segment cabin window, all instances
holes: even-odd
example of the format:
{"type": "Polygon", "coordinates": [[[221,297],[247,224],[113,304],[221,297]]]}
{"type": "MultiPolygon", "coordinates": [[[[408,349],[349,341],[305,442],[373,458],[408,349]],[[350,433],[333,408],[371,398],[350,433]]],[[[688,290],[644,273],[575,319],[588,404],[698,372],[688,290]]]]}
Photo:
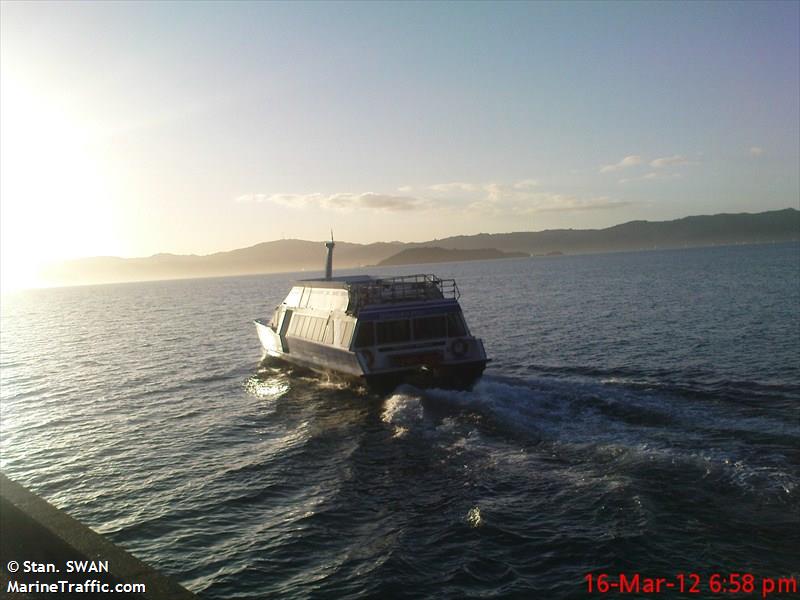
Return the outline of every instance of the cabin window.
{"type": "Polygon", "coordinates": [[[378,344],[400,343],[410,341],[410,321],[406,320],[396,320],[392,321],[379,322],[376,324],[377,336],[377,340],[378,344]]]}
{"type": "Polygon", "coordinates": [[[372,346],[375,344],[374,337],[374,328],[372,322],[361,322],[358,327],[354,346],[358,348],[372,346]]]}
{"type": "Polygon", "coordinates": [[[450,313],[447,317],[447,328],[449,337],[461,337],[466,335],[466,330],[461,315],[458,313],[450,313]]]}
{"type": "Polygon", "coordinates": [[[447,337],[445,316],[436,316],[413,319],[414,338],[417,340],[422,340],[447,337]]]}

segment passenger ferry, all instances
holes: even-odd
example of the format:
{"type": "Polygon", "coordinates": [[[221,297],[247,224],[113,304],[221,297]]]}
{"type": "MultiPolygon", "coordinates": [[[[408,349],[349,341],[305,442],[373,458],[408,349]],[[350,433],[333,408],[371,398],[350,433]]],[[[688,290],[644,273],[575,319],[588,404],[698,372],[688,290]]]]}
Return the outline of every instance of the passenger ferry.
{"type": "Polygon", "coordinates": [[[325,278],[297,281],[283,302],[276,307],[271,318],[255,320],[258,336],[267,354],[314,370],[360,378],[370,385],[382,387],[408,381],[460,388],[470,388],[485,370],[487,359],[482,340],[471,335],[458,302],[460,294],[455,281],[426,274],[381,278],[366,276],[332,277],[332,261],[334,241],[326,242],[327,252],[325,278]]]}

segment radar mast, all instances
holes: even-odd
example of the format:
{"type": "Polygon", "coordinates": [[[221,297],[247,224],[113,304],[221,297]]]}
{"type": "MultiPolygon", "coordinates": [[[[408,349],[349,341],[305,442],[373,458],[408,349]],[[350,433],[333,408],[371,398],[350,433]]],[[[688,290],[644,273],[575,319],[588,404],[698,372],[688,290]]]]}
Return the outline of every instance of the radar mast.
{"type": "Polygon", "coordinates": [[[331,230],[331,241],[324,243],[327,249],[327,253],[325,271],[325,280],[332,280],[332,269],[333,251],[335,244],[333,238],[332,228],[331,230]]]}

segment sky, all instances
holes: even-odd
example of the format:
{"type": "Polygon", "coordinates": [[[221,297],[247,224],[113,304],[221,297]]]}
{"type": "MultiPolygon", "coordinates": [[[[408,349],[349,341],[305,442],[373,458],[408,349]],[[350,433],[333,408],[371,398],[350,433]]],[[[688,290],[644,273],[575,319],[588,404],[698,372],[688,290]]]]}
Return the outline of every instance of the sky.
{"type": "Polygon", "coordinates": [[[636,219],[667,220],[690,215],[800,208],[800,2],[336,3],[2,2],[0,9],[0,288],[36,285],[36,270],[47,262],[87,256],[148,256],[156,253],[205,254],[283,238],[324,240],[332,228],[336,239],[355,242],[431,240],[451,235],[570,228],[601,228],[636,219]]]}

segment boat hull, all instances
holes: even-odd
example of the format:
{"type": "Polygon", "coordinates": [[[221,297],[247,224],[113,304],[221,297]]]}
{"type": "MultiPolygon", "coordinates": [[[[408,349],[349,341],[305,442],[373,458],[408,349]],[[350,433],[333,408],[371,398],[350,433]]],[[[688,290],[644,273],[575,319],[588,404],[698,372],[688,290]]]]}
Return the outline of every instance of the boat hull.
{"type": "Polygon", "coordinates": [[[376,390],[390,390],[402,383],[409,383],[423,387],[442,387],[450,389],[471,389],[481,376],[487,363],[485,359],[458,362],[443,364],[418,364],[370,372],[357,353],[289,336],[282,339],[265,321],[256,319],[255,323],[262,346],[269,356],[331,376],[354,380],[376,390]]]}
{"type": "Polygon", "coordinates": [[[337,372],[356,377],[363,376],[363,371],[355,353],[339,348],[294,337],[288,336],[282,339],[274,330],[262,321],[258,320],[255,323],[262,346],[268,355],[305,367],[322,372],[337,372]]]}
{"type": "Polygon", "coordinates": [[[254,321],[260,342],[265,351],[271,356],[277,357],[283,355],[283,349],[280,337],[270,326],[260,319],[254,321]]]}

